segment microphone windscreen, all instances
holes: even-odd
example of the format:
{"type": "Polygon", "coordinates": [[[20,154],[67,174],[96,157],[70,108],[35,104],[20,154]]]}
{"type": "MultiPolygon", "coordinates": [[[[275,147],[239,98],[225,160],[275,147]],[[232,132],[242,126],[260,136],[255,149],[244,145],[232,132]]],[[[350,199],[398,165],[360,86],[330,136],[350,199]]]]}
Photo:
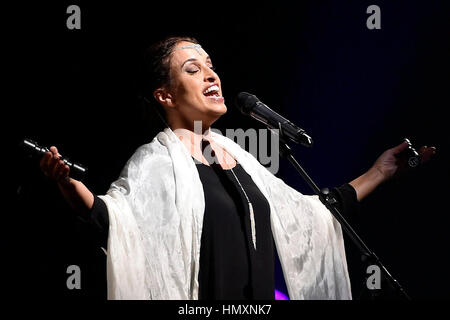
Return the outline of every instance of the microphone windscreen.
{"type": "Polygon", "coordinates": [[[242,92],[237,95],[237,96],[235,100],[235,104],[240,111],[244,114],[248,114],[254,107],[259,100],[255,95],[250,94],[246,92],[242,92]]]}

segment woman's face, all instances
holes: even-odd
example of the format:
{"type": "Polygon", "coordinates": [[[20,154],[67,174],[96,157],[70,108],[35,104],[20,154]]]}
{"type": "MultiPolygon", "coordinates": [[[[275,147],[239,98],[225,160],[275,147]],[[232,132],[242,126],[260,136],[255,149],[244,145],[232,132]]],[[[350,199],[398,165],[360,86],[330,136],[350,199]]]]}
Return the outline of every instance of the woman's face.
{"type": "Polygon", "coordinates": [[[168,90],[171,97],[167,110],[169,119],[174,117],[185,127],[193,126],[193,121],[202,121],[204,127],[208,127],[216,120],[227,111],[222,94],[221,83],[219,77],[213,70],[213,66],[210,58],[202,48],[191,43],[184,41],[177,44],[171,55],[170,66],[170,84],[168,90]]]}

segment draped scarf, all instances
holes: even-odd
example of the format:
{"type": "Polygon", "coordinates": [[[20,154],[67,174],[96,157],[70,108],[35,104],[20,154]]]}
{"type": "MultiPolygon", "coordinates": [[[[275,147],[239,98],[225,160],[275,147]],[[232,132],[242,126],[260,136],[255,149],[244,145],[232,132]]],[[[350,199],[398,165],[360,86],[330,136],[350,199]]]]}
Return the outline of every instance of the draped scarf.
{"type": "MultiPolygon", "coordinates": [[[[205,207],[203,189],[196,166],[188,150],[170,128],[166,128],[149,143],[139,147],[125,165],[118,179],[112,183],[107,193],[99,197],[106,203],[110,223],[107,250],[107,277],[108,299],[174,299],[179,300],[198,299],[198,280],[202,226],[205,207]]],[[[269,203],[272,234],[278,253],[290,299],[352,299],[341,226],[316,196],[304,195],[287,185],[258,162],[256,158],[230,139],[212,130],[210,136],[216,144],[223,148],[240,163],[243,168],[251,177],[269,203]]]]}

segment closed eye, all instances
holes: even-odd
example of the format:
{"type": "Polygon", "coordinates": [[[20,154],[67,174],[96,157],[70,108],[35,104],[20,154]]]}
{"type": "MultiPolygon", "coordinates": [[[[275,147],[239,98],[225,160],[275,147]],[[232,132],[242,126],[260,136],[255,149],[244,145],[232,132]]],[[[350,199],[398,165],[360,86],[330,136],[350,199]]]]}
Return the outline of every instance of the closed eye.
{"type": "MultiPolygon", "coordinates": [[[[194,74],[198,72],[200,70],[196,69],[189,69],[185,71],[188,72],[190,74],[194,74]]],[[[209,68],[214,71],[216,71],[216,68],[214,66],[210,66],[209,68]]]]}
{"type": "MultiPolygon", "coordinates": [[[[200,71],[201,67],[194,64],[188,67],[184,70],[190,74],[194,74],[200,71]]],[[[212,65],[207,66],[209,69],[214,71],[217,69],[212,65]]]]}

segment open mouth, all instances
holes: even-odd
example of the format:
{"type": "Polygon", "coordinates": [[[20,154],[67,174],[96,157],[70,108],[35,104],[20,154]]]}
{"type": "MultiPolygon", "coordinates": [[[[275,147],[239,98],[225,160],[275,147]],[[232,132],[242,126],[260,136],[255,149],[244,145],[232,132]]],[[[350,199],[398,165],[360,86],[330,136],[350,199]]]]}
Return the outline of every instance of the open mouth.
{"type": "Polygon", "coordinates": [[[204,95],[209,98],[212,98],[216,100],[221,100],[224,98],[220,95],[219,91],[219,87],[217,85],[213,85],[211,86],[203,92],[204,95]]]}

